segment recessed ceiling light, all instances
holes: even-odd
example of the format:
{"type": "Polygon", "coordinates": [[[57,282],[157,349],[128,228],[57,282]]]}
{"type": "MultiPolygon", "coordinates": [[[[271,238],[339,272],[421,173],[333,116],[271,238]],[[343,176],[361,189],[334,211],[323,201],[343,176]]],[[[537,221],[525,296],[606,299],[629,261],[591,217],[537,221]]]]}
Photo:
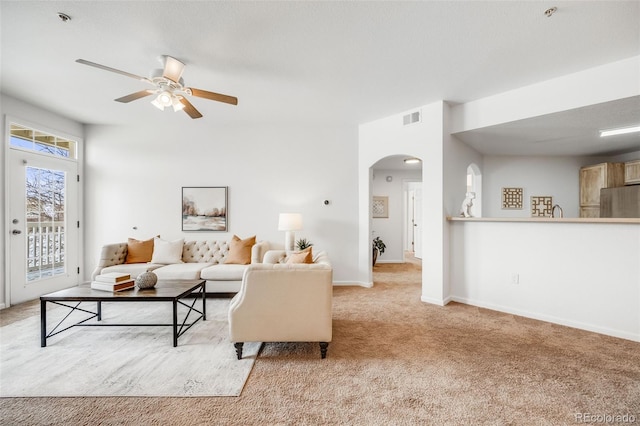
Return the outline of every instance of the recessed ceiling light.
{"type": "Polygon", "coordinates": [[[606,130],[601,130],[600,132],[600,136],[603,137],[631,133],[636,132],[640,132],[640,125],[631,127],[614,129],[606,130]]]}
{"type": "Polygon", "coordinates": [[[420,162],[421,160],[417,158],[406,158],[405,160],[404,158],[404,163],[407,164],[415,164],[420,162]]]}

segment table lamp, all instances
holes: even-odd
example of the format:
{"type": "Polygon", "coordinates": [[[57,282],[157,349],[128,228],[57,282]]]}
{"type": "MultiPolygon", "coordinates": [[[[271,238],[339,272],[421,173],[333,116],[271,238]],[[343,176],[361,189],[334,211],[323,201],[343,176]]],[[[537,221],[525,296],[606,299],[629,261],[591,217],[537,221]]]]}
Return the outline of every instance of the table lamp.
{"type": "Polygon", "coordinates": [[[285,236],[285,250],[289,252],[294,250],[295,237],[295,233],[294,231],[302,229],[302,218],[301,214],[295,213],[281,213],[279,216],[278,230],[282,231],[286,231],[285,236]]]}

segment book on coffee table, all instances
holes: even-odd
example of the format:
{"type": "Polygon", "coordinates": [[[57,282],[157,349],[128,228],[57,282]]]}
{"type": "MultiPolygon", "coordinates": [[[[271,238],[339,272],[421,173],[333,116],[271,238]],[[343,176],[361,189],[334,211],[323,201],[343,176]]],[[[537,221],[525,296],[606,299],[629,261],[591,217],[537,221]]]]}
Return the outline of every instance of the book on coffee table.
{"type": "Polygon", "coordinates": [[[115,283],[124,282],[130,280],[131,278],[130,274],[114,272],[109,273],[101,274],[95,277],[95,281],[103,282],[108,283],[115,283]]]}
{"type": "Polygon", "coordinates": [[[134,287],[136,282],[132,279],[117,283],[109,283],[97,281],[91,281],[91,288],[97,290],[114,292],[126,290],[134,287]]]}

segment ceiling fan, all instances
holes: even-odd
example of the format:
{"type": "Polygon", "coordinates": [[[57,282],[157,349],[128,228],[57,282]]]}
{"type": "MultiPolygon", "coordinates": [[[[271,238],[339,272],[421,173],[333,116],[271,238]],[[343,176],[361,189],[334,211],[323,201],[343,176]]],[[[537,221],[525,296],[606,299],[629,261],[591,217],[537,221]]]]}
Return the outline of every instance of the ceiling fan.
{"type": "Polygon", "coordinates": [[[185,67],[184,63],[170,56],[164,55],[158,58],[164,65],[164,69],[157,69],[152,72],[150,78],[140,76],[103,65],[82,59],[77,59],[76,62],[123,75],[151,84],[155,88],[143,90],[115,99],[115,101],[126,103],[148,96],[154,95],[153,105],[162,110],[166,107],[173,107],[174,111],[184,110],[192,119],[202,118],[202,114],[188,101],[187,96],[193,96],[231,104],[236,106],[239,100],[235,97],[184,86],[182,75],[185,67]]]}

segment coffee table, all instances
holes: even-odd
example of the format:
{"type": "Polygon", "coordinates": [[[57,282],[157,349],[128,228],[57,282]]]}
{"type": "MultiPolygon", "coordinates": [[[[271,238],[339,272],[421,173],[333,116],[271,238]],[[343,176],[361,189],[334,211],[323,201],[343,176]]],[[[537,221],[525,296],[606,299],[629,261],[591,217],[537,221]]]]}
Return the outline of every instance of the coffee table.
{"type": "Polygon", "coordinates": [[[177,346],[178,338],[199,320],[206,320],[206,303],[205,280],[160,280],[154,288],[141,290],[136,287],[132,289],[116,292],[109,292],[92,289],[89,283],[47,294],[40,297],[41,305],[41,347],[46,347],[47,339],[73,327],[84,326],[171,326],[173,330],[173,347],[177,346]],[[109,324],[99,323],[102,319],[102,302],[171,302],[173,307],[173,314],[172,323],[160,324],[141,324],[121,323],[109,324]],[[71,310],[51,331],[47,332],[47,302],[66,307],[71,310]],[[66,325],[65,320],[75,311],[80,311],[89,314],[87,318],[72,324],[66,325]],[[178,305],[185,306],[188,310],[183,320],[178,324],[178,305]],[[96,302],[96,308],[95,312],[79,305],[86,302],[96,302]],[[196,300],[202,300],[202,307],[201,311],[195,308],[196,300]],[[190,304],[184,302],[184,298],[194,297],[190,304]],[[192,318],[192,322],[186,323],[192,313],[199,316],[192,318]],[[96,317],[97,322],[88,322],[96,317]]]}

